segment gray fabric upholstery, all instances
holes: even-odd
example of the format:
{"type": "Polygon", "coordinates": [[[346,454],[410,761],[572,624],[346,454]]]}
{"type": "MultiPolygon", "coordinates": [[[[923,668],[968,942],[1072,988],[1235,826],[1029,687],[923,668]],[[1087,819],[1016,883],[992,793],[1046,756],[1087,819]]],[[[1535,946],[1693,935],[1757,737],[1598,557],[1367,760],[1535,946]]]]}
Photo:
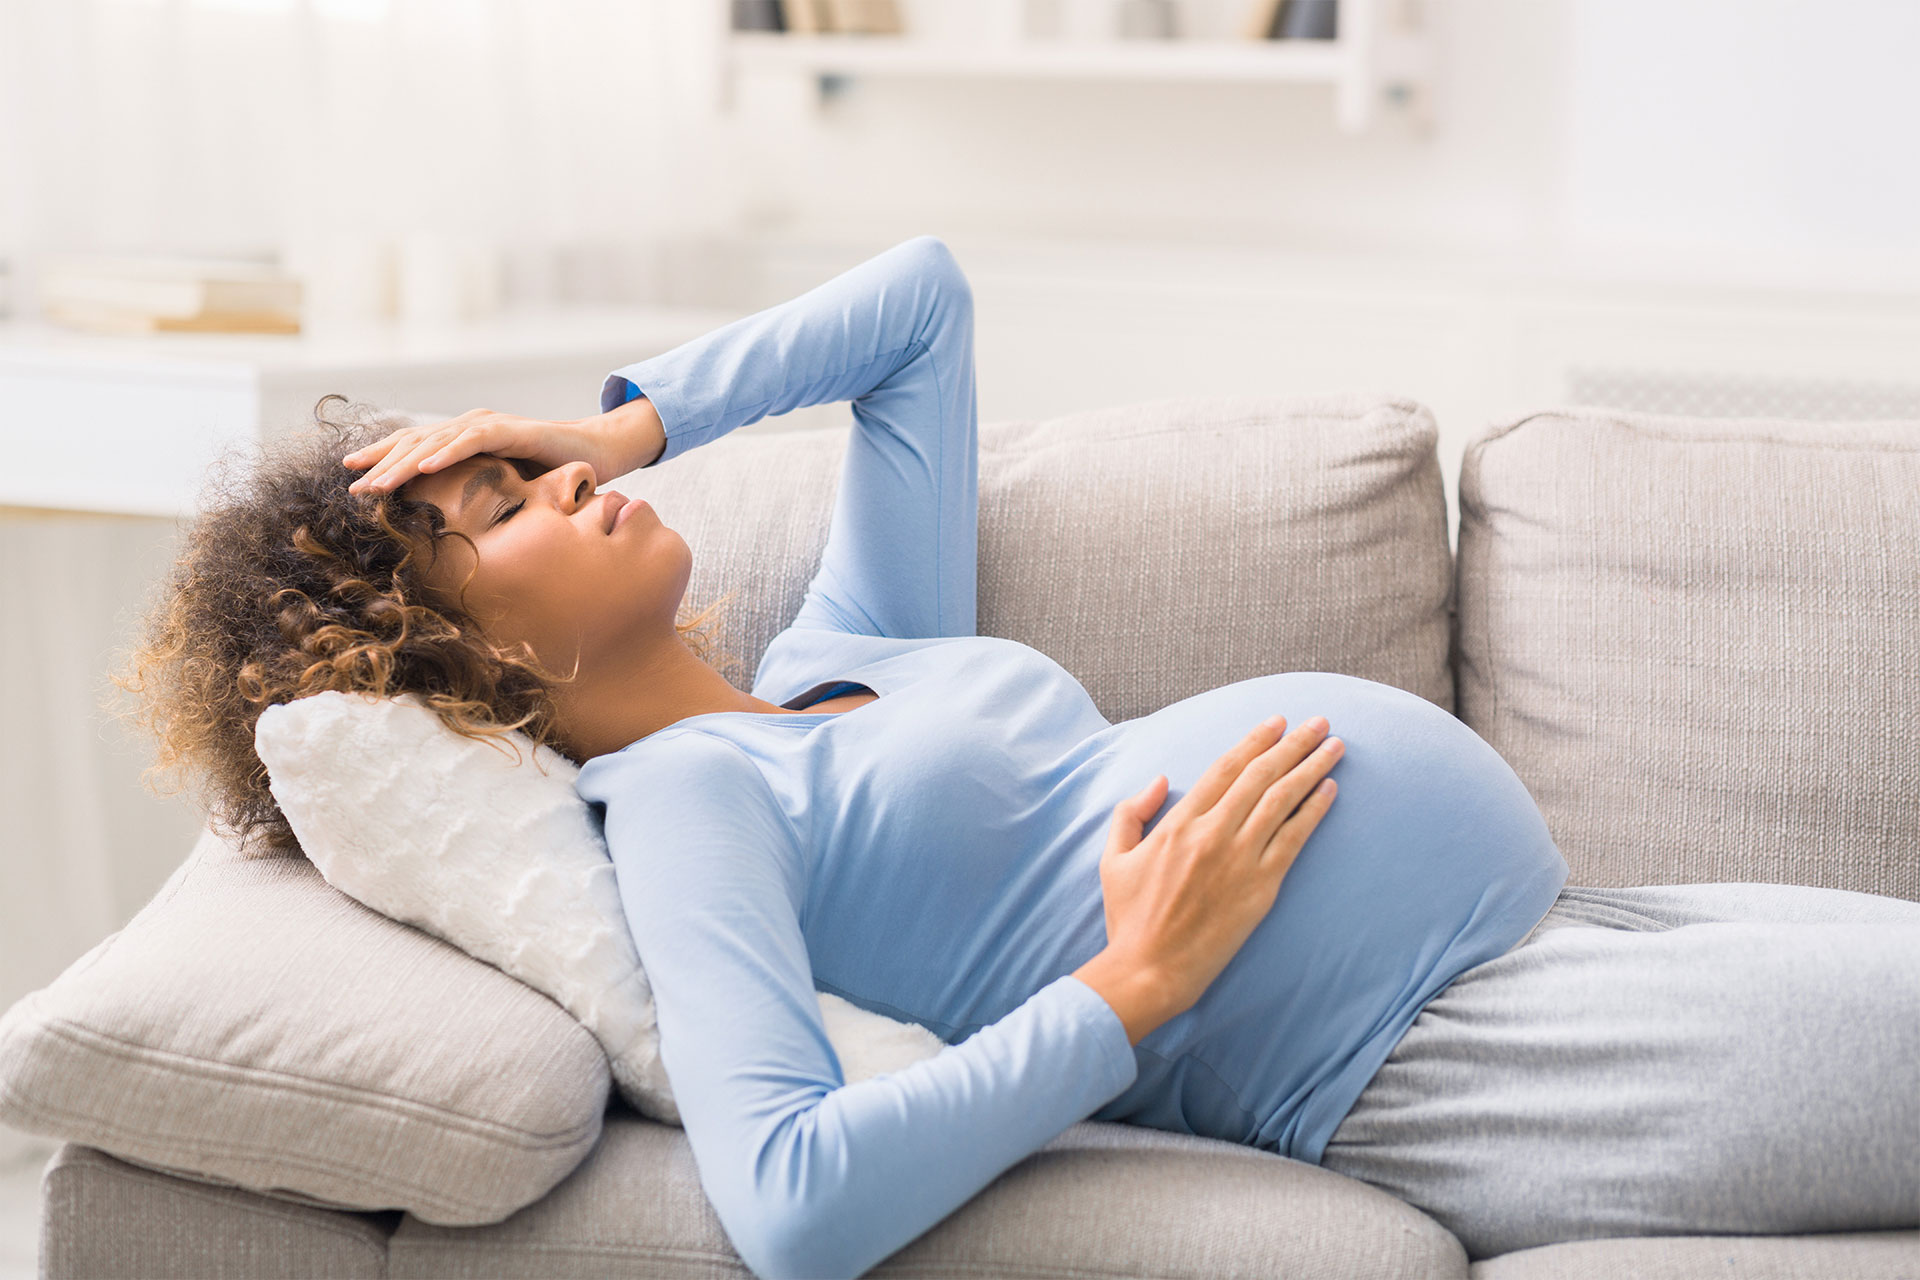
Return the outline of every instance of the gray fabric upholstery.
{"type": "MultiPolygon", "coordinates": [[[[1448,625],[1452,570],[1435,423],[1426,408],[1412,401],[1356,394],[1318,397],[1188,397],[1085,412],[1039,422],[984,423],[980,429],[978,633],[1018,640],[1046,653],[1081,680],[1101,713],[1117,723],[1230,682],[1292,669],[1339,672],[1395,685],[1453,710],[1448,625]]],[[[646,498],[693,551],[689,606],[734,592],[720,634],[743,668],[729,676],[746,688],[764,648],[796,613],[824,547],[848,429],[832,428],[776,434],[736,434],[615,482],[624,493],[646,498]]]]}
{"type": "Polygon", "coordinates": [[[209,833],[135,920],[0,1019],[0,1123],[117,1153],[140,1163],[320,1204],[369,1209],[404,1208],[431,1222],[494,1222],[539,1197],[578,1164],[597,1138],[610,1085],[605,1055],[586,1030],[545,997],[436,939],[376,914],[329,888],[304,858],[242,858],[230,843],[209,833]]]}
{"type": "Polygon", "coordinates": [[[1511,763],[1539,804],[1578,885],[1613,886],[1679,882],[1764,881],[1842,888],[1920,900],[1920,507],[1920,423],[1687,419],[1574,408],[1530,415],[1484,430],[1466,448],[1460,484],[1456,712],[1511,763]]]}
{"type": "Polygon", "coordinates": [[[398,1215],[353,1214],[292,1204],[234,1189],[212,1186],[144,1169],[71,1143],[59,1149],[43,1176],[42,1275],[102,1280],[377,1280],[385,1274],[387,1241],[398,1215]]]}
{"type": "Polygon", "coordinates": [[[1794,1236],[1629,1238],[1574,1242],[1513,1252],[1471,1265],[1471,1280],[1697,1280],[1701,1277],[1735,1277],[1739,1280],[1913,1280],[1920,1275],[1920,1230],[1794,1236]]]}
{"type": "MultiPolygon", "coordinates": [[[[1111,1124],[1078,1124],[1014,1167],[929,1232],[866,1274],[871,1276],[1158,1277],[1209,1280],[1225,1277],[1465,1277],[1468,1263],[1459,1243],[1425,1215],[1381,1191],[1303,1163],[1236,1144],[1111,1124]]],[[[592,1160],[538,1204],[495,1226],[447,1230],[404,1220],[390,1242],[389,1274],[397,1280],[565,1280],[620,1276],[740,1278],[750,1274],[734,1253],[700,1187],[685,1132],[636,1117],[611,1116],[592,1160]]]]}

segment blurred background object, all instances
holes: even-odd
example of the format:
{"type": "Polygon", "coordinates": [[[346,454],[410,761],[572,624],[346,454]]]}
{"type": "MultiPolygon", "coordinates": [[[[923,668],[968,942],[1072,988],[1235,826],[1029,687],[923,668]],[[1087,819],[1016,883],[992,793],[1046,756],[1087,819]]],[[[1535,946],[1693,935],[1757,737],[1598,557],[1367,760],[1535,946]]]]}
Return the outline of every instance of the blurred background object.
{"type": "Polygon", "coordinates": [[[39,307],[43,318],[53,323],[90,332],[132,334],[169,333],[299,333],[302,282],[273,264],[182,256],[98,257],[54,254],[41,263],[39,307]]]}
{"type": "MultiPolygon", "coordinates": [[[[1684,413],[1912,416],[1920,398],[1920,122],[1909,89],[1920,7],[1898,0],[904,0],[568,0],[8,0],[0,9],[0,479],[0,698],[10,730],[1,767],[0,1006],[47,981],[136,909],[184,853],[198,813],[137,785],[148,748],[101,712],[107,669],[173,553],[180,499],[220,446],[296,428],[321,389],[422,412],[591,413],[619,338],[638,346],[788,298],[900,240],[926,232],[946,238],[974,283],[982,419],[1029,418],[1171,395],[1391,391],[1434,409],[1450,506],[1465,440],[1500,417],[1574,401],[1684,413]],[[103,263],[149,262],[175,271],[114,334],[72,328],[80,260],[103,263]],[[168,333],[158,317],[215,327],[235,310],[209,264],[246,264],[283,331],[168,333]]],[[[844,405],[805,410],[749,430],[847,423],[844,405]]]]}
{"type": "Polygon", "coordinates": [[[1338,0],[1286,0],[1268,36],[1283,39],[1336,39],[1338,34],[1338,0]]]}

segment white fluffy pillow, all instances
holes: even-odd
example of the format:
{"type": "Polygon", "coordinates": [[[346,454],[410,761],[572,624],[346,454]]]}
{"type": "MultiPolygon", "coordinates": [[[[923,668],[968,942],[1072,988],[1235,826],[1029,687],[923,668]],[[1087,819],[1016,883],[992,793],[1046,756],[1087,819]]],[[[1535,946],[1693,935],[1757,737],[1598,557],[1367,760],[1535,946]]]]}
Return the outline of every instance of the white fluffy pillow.
{"type": "MultiPolygon", "coordinates": [[[[661,1061],[653,999],[621,907],[614,870],[598,825],[573,786],[579,769],[563,757],[516,732],[507,736],[520,753],[456,734],[409,694],[391,700],[328,692],[267,709],[256,726],[256,748],[270,775],[270,789],[306,854],[332,886],[384,915],[422,929],[551,997],[590,1030],[605,1048],[619,1092],[641,1114],[673,1125],[680,1120],[661,1061]]],[[[895,1070],[938,1052],[944,1044],[926,1028],[876,1015],[824,991],[818,995],[825,1026],[849,1083],[895,1070]]]]}

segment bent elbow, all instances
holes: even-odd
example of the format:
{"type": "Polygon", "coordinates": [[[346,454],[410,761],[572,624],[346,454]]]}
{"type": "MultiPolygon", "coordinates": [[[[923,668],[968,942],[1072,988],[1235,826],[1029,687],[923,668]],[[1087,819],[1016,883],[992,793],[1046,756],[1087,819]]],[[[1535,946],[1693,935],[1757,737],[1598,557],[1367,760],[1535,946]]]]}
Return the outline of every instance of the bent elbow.
{"type": "Polygon", "coordinates": [[[713,1202],[732,1243],[753,1274],[766,1280],[805,1280],[853,1277],[872,1267],[885,1253],[868,1256],[874,1244],[863,1237],[846,1182],[846,1153],[835,1138],[830,1124],[820,1133],[818,1108],[811,1108],[804,1114],[789,1117],[766,1135],[750,1166],[751,1172],[713,1202]]]}
{"type": "Polygon", "coordinates": [[[945,299],[951,304],[971,312],[974,301],[971,286],[953,252],[942,239],[927,233],[905,243],[913,254],[916,272],[934,281],[945,299]]]}
{"type": "Polygon", "coordinates": [[[736,1248],[754,1275],[762,1280],[850,1280],[869,1268],[878,1258],[864,1263],[853,1258],[829,1236],[806,1223],[790,1220],[783,1223],[768,1224],[751,1234],[751,1238],[736,1241],[736,1248]]]}
{"type": "Polygon", "coordinates": [[[868,1271],[894,1251],[862,1237],[863,1233],[829,1212],[797,1210],[768,1216],[744,1232],[727,1231],[743,1261],[759,1280],[849,1280],[868,1271]]]}

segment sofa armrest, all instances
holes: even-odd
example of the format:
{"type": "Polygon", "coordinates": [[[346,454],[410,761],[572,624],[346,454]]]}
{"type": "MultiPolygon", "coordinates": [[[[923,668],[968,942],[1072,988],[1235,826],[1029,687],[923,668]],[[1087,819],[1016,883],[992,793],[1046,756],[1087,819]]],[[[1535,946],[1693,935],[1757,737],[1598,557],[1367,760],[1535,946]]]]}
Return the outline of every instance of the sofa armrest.
{"type": "Polygon", "coordinates": [[[47,1280],[131,1276],[152,1280],[205,1280],[210,1277],[248,1277],[252,1280],[292,1280],[323,1276],[335,1280],[379,1280],[386,1275],[387,1240],[401,1215],[352,1213],[291,1204],[238,1189],[214,1186],[141,1168],[91,1148],[69,1143],[58,1150],[42,1177],[41,1274],[47,1280]]]}

